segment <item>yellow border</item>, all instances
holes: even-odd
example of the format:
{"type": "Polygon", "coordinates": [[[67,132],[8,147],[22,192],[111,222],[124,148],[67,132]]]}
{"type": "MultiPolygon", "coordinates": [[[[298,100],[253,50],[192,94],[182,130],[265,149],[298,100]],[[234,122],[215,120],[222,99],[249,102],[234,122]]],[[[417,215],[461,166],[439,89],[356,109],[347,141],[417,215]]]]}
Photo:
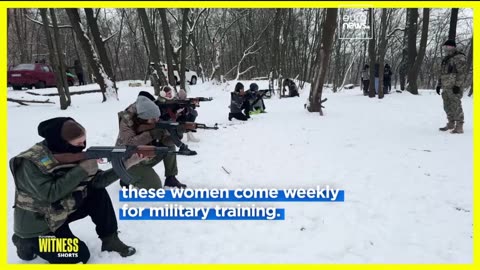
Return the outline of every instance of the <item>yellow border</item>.
{"type": "Polygon", "coordinates": [[[162,7],[169,8],[196,7],[221,8],[329,8],[338,7],[339,5],[366,6],[373,6],[379,8],[399,8],[416,7],[420,8],[424,7],[433,8],[472,8],[478,4],[471,1],[405,1],[314,1],[77,1],[19,1],[1,4],[4,6],[15,8],[39,8],[52,7],[61,8],[76,7],[107,8],[158,8],[162,7]]]}
{"type": "MultiPolygon", "coordinates": [[[[362,2],[342,1],[311,2],[305,1],[293,2],[275,2],[271,1],[265,2],[241,1],[170,1],[166,2],[154,1],[123,2],[103,1],[96,2],[92,1],[79,2],[71,1],[41,1],[5,2],[1,1],[0,6],[0,29],[2,29],[0,37],[0,50],[4,56],[0,58],[0,72],[4,76],[0,83],[0,89],[6,89],[7,49],[7,34],[5,30],[7,26],[6,12],[7,8],[40,8],[51,7],[64,8],[68,7],[125,8],[143,7],[147,8],[162,7],[176,8],[187,7],[232,8],[316,8],[335,7],[347,5],[357,6],[362,5],[370,5],[377,8],[405,8],[409,7],[450,8],[456,7],[463,8],[472,8],[474,12],[474,29],[480,29],[480,20],[476,14],[480,7],[479,2],[455,1],[436,2],[432,1],[404,1],[379,2],[371,1],[362,2]]],[[[0,136],[4,143],[0,145],[1,159],[3,180],[3,184],[0,188],[1,195],[0,216],[5,218],[0,223],[1,232],[0,237],[0,269],[21,269],[38,268],[49,269],[57,267],[65,268],[68,266],[29,264],[7,264],[7,245],[10,240],[7,234],[7,207],[11,207],[11,202],[7,201],[7,184],[8,165],[7,156],[8,135],[6,91],[0,91],[1,123],[3,130],[0,136]]],[[[411,264],[407,265],[378,264],[372,265],[299,265],[295,266],[287,265],[251,265],[247,267],[261,269],[268,268],[272,269],[298,267],[304,269],[322,268],[339,269],[359,268],[364,269],[381,268],[398,269],[411,268],[434,269],[480,269],[478,252],[474,252],[474,264],[452,265],[415,265],[411,264]]],[[[173,269],[200,268],[207,269],[214,268],[218,269],[229,268],[244,269],[245,265],[144,265],[97,265],[89,264],[85,266],[69,266],[67,267],[110,268],[129,268],[138,267],[152,269],[160,267],[164,269],[173,269]]],[[[473,131],[473,141],[474,152],[473,156],[474,196],[474,209],[478,209],[479,199],[475,200],[475,194],[479,195],[478,189],[480,185],[476,184],[478,176],[476,170],[479,152],[478,145],[475,141],[479,135],[473,131]]],[[[474,242],[473,251],[479,251],[478,230],[478,211],[473,211],[474,219],[474,242]]],[[[474,37],[474,56],[480,51],[480,37],[477,33],[474,37]]],[[[480,66],[480,57],[474,57],[473,63],[475,68],[480,66]]],[[[474,89],[480,89],[480,80],[474,79],[474,89]]],[[[475,93],[474,98],[474,104],[478,103],[479,93],[475,93]]],[[[474,115],[478,115],[480,108],[474,105],[474,115]]],[[[477,126],[478,119],[473,116],[473,126],[477,126]]]]}

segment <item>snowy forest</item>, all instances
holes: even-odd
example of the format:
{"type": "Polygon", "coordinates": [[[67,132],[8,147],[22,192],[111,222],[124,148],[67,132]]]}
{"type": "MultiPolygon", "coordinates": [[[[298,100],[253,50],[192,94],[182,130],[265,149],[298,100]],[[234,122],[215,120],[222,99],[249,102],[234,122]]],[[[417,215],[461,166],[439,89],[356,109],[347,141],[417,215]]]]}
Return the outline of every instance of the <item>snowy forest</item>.
{"type": "MultiPolygon", "coordinates": [[[[435,87],[443,53],[440,46],[449,38],[456,39],[458,49],[467,55],[468,67],[472,68],[473,13],[471,9],[370,9],[374,39],[339,39],[338,22],[348,12],[344,9],[181,9],[10,9],[8,19],[8,67],[23,63],[32,63],[43,59],[49,62],[56,61],[58,65],[71,66],[76,58],[85,65],[86,80],[91,82],[95,78],[102,80],[99,84],[108,97],[109,86],[103,80],[119,81],[136,79],[140,80],[148,78],[150,61],[195,70],[199,82],[263,78],[294,78],[298,80],[302,89],[305,82],[313,82],[315,78],[315,69],[322,62],[321,49],[327,49],[323,62],[327,67],[321,85],[328,84],[334,92],[343,90],[345,85],[360,85],[360,73],[365,63],[390,64],[392,72],[392,88],[417,94],[419,88],[430,89],[435,87]],[[51,51],[56,52],[61,62],[49,57],[51,51]],[[331,45],[320,49],[322,38],[331,45]],[[334,33],[330,41],[326,40],[327,32],[334,33]],[[98,76],[102,72],[108,76],[98,76]]],[[[174,84],[173,73],[166,77],[159,72],[161,84],[174,84]]],[[[185,84],[183,68],[179,71],[181,87],[185,84]]]]}
{"type": "MultiPolygon", "coordinates": [[[[49,146],[47,135],[60,133],[49,141],[64,143],[77,156],[94,149],[111,149],[117,158],[123,147],[168,145],[169,153],[142,168],[148,173],[139,177],[165,189],[226,190],[340,189],[345,193],[342,201],[228,200],[207,200],[123,201],[120,195],[126,184],[112,178],[101,193],[89,192],[111,200],[113,211],[106,215],[95,212],[110,204],[91,200],[86,205],[96,216],[108,219],[115,236],[136,253],[126,256],[105,248],[94,218],[81,218],[70,223],[70,215],[66,227],[90,249],[88,264],[172,264],[247,263],[346,264],[393,263],[424,264],[454,263],[469,264],[473,263],[474,141],[473,130],[474,120],[473,67],[473,8],[451,8],[460,3],[445,3],[447,8],[273,8],[200,8],[194,8],[8,8],[8,32],[6,141],[7,147],[6,211],[8,263],[45,263],[50,261],[39,255],[28,262],[18,251],[24,241],[13,237],[21,226],[32,225],[34,219],[24,218],[16,194],[24,186],[37,186],[49,194],[58,194],[62,183],[68,196],[78,189],[72,183],[95,188],[95,179],[120,163],[104,158],[97,165],[104,173],[84,173],[70,181],[65,174],[80,175],[73,164],[54,164],[63,170],[44,181],[39,172],[31,175],[14,167],[17,159],[29,159],[25,151],[39,145],[49,146]],[[198,209],[223,207],[283,209],[284,219],[219,219],[180,219],[158,216],[151,219],[125,219],[120,215],[127,204],[132,209],[181,206],[198,209]],[[51,133],[44,134],[44,123],[60,118],[74,120],[83,127],[74,147],[63,135],[63,125],[55,124],[51,133]]],[[[49,156],[28,167],[50,162],[49,156]]],[[[58,151],[48,150],[54,160],[58,151]]]]}

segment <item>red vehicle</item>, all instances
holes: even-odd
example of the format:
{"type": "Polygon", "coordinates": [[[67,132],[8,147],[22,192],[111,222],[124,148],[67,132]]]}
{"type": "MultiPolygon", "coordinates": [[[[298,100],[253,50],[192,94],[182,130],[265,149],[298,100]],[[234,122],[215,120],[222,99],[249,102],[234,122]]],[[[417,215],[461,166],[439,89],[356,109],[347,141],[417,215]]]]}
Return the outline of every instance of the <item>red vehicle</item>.
{"type": "MultiPolygon", "coordinates": [[[[23,86],[30,89],[34,86],[36,89],[48,87],[56,87],[56,81],[55,74],[53,70],[49,65],[45,64],[35,63],[30,64],[20,64],[14,67],[8,71],[8,84],[12,86],[14,90],[21,90],[23,86]]],[[[73,76],[67,75],[67,79],[69,86],[73,86],[75,81],[73,76]]]]}

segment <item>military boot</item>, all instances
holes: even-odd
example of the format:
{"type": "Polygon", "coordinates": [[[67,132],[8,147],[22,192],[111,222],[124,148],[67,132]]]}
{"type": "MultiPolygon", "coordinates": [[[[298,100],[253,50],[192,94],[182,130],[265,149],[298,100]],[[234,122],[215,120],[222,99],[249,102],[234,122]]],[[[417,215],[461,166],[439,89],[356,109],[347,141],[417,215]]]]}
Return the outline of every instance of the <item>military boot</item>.
{"type": "Polygon", "coordinates": [[[452,121],[449,120],[445,127],[442,127],[438,129],[441,131],[446,131],[452,129],[456,128],[455,127],[455,123],[456,122],[452,121]]]}
{"type": "Polygon", "coordinates": [[[34,252],[34,248],[32,243],[28,240],[20,238],[20,237],[15,234],[12,236],[12,240],[17,249],[17,254],[19,258],[26,261],[30,261],[36,258],[37,256],[34,252]]]}
{"type": "Polygon", "coordinates": [[[178,181],[175,176],[168,176],[165,181],[164,187],[176,187],[182,189],[187,187],[188,186],[178,181]]]}
{"type": "Polygon", "coordinates": [[[456,123],[455,128],[450,132],[453,134],[462,134],[463,132],[463,123],[465,122],[460,121],[456,121],[456,123]]]}
{"type": "Polygon", "coordinates": [[[102,242],[101,251],[113,251],[117,252],[123,257],[127,257],[132,255],[136,253],[136,249],[134,247],[128,246],[121,241],[118,237],[118,233],[116,232],[106,237],[101,238],[102,242]]]}

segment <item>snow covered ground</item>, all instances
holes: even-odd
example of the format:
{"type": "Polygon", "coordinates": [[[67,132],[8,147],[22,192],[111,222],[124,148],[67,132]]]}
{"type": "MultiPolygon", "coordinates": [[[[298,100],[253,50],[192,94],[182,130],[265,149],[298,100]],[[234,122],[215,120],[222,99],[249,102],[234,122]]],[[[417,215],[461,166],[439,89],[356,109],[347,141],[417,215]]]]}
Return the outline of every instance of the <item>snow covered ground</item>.
{"type": "MultiPolygon", "coordinates": [[[[126,259],[112,253],[100,252],[100,240],[96,237],[94,226],[88,218],[71,224],[72,231],[89,245],[92,263],[472,263],[472,171],[472,99],[464,96],[465,134],[459,135],[439,132],[438,127],[446,123],[441,98],[432,90],[421,91],[419,96],[402,93],[389,94],[382,100],[365,98],[358,88],[337,93],[328,93],[324,118],[307,112],[303,107],[309,91],[303,91],[300,98],[265,100],[268,113],[254,116],[246,123],[235,122],[232,126],[228,120],[229,91],[233,90],[235,81],[227,85],[216,86],[208,83],[191,86],[189,96],[212,96],[213,102],[201,102],[197,122],[227,126],[216,131],[199,131],[196,135],[202,142],[188,144],[200,154],[192,157],[178,156],[179,180],[194,188],[244,188],[251,187],[280,188],[311,187],[326,185],[345,190],[345,203],[254,203],[260,205],[286,208],[285,221],[119,221],[120,238],[137,249],[137,254],[126,259]]],[[[60,111],[57,97],[49,97],[58,104],[37,104],[25,106],[8,103],[8,155],[9,159],[41,139],[37,134],[37,123],[51,117],[71,116],[87,128],[88,145],[114,145],[118,130],[117,113],[133,102],[140,90],[154,91],[151,87],[128,87],[128,82],[120,82],[119,100],[102,104],[100,93],[72,96],[73,106],[65,111],[60,111]]],[[[108,189],[115,207],[120,208],[123,204],[118,201],[119,184],[114,183],[108,189]]],[[[31,96],[22,91],[8,91],[8,97],[43,100],[47,97],[31,96]]],[[[9,263],[19,263],[13,244],[8,242],[9,263]]],[[[12,235],[13,209],[8,208],[8,236],[12,235]]],[[[14,183],[9,173],[9,200],[13,205],[14,183]]],[[[155,168],[163,178],[164,168],[162,163],[155,168]]],[[[197,203],[196,206],[213,206],[218,203],[197,203]]],[[[267,87],[267,81],[259,83],[261,89],[267,87]]],[[[38,257],[32,263],[44,263],[38,257]]],[[[247,89],[250,82],[243,82],[247,89]]]]}

